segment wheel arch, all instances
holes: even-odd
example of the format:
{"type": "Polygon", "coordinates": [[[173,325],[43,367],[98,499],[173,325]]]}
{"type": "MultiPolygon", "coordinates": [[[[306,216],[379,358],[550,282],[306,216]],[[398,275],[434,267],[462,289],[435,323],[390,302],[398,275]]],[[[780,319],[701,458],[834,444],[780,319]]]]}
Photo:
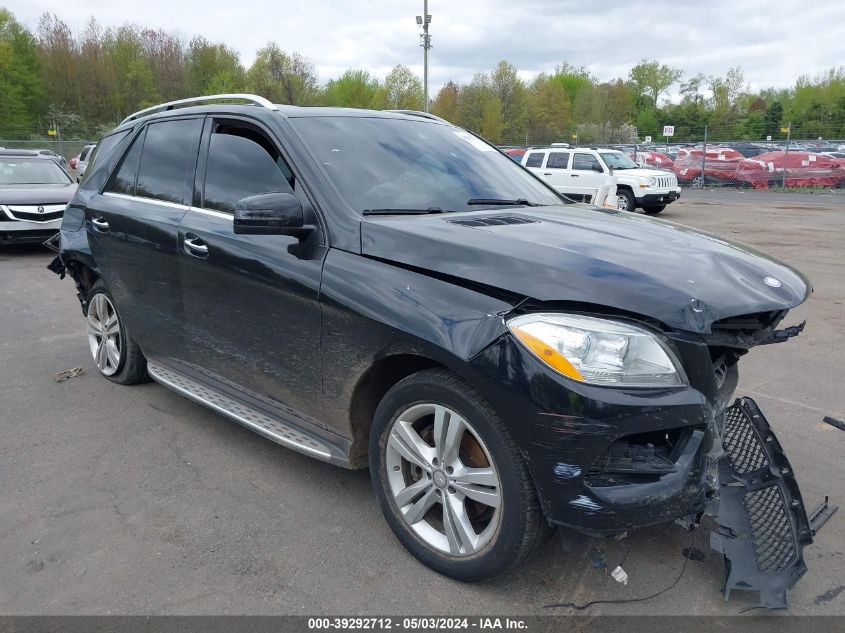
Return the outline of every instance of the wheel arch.
{"type": "Polygon", "coordinates": [[[356,384],[350,400],[349,412],[349,420],[353,443],[350,449],[350,464],[355,468],[365,467],[367,463],[369,436],[376,408],[388,391],[401,380],[426,369],[437,368],[450,369],[442,363],[429,357],[411,353],[398,353],[378,360],[365,371],[356,384]]]}
{"type": "Polygon", "coordinates": [[[80,260],[73,259],[65,263],[68,273],[73,280],[77,290],[77,296],[80,302],[81,308],[84,316],[86,314],[87,306],[87,299],[91,289],[94,285],[101,277],[95,268],[80,260]]]}

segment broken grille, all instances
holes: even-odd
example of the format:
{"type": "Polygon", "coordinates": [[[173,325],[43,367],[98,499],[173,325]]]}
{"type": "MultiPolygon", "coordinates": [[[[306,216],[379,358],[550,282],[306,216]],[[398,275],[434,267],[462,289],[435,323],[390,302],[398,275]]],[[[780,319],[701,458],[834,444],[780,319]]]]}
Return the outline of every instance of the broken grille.
{"type": "Polygon", "coordinates": [[[740,474],[746,474],[768,466],[768,461],[758,436],[750,420],[746,419],[747,414],[741,407],[733,406],[727,409],[725,413],[725,425],[723,441],[723,445],[729,457],[733,469],[740,474]]]}
{"type": "Polygon", "coordinates": [[[744,499],[758,567],[762,573],[776,573],[784,569],[794,561],[795,550],[791,527],[784,504],[783,495],[778,484],[746,493],[744,499]]]}

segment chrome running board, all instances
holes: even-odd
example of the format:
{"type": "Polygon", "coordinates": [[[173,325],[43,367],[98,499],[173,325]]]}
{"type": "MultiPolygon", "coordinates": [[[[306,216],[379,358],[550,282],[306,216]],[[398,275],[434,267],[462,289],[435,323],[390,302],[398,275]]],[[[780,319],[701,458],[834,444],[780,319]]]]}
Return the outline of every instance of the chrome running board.
{"type": "Polygon", "coordinates": [[[171,369],[148,361],[147,371],[154,380],[186,397],[223,415],[264,437],[294,450],[325,461],[332,461],[331,451],[328,446],[315,437],[287,424],[282,420],[250,406],[208,386],[171,369]]]}

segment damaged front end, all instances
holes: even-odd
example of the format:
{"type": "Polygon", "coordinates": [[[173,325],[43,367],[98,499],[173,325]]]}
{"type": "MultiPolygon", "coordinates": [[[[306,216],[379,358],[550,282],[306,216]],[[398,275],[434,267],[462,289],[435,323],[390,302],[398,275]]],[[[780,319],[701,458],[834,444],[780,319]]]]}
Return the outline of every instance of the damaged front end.
{"type": "MultiPolygon", "coordinates": [[[[738,382],[738,362],[753,346],[782,342],[801,332],[803,325],[777,330],[787,310],[780,310],[715,321],[707,334],[657,329],[655,322],[648,323],[684,367],[686,384],[671,388],[610,388],[572,380],[549,369],[512,337],[503,337],[474,359],[476,370],[487,375],[501,374],[497,368],[508,367],[506,388],[485,394],[507,417],[528,421],[514,429],[525,450],[546,518],[552,523],[592,536],[613,535],[650,525],[676,521],[688,527],[698,525],[705,514],[713,517],[713,547],[725,555],[727,571],[725,598],[734,588],[758,591],[764,607],[779,608],[787,606],[787,591],[805,571],[802,547],[812,542],[813,533],[835,509],[827,507],[815,520],[808,518],[791,466],[759,408],[748,398],[733,399],[738,382]]],[[[529,313],[546,312],[559,306],[524,304],[517,309],[529,313]]],[[[607,320],[633,322],[630,316],[602,314],[607,320]]]]}

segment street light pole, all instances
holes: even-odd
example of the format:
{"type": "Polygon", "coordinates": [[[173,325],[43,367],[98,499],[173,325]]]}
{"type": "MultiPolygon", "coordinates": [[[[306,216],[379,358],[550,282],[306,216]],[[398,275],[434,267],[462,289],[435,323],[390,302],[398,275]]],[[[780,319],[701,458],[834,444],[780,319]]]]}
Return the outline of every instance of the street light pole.
{"type": "Polygon", "coordinates": [[[422,42],[421,46],[424,48],[424,107],[425,113],[429,111],[428,73],[428,52],[431,47],[431,36],[428,31],[429,25],[431,21],[432,17],[428,12],[428,0],[424,0],[424,11],[422,16],[416,16],[416,21],[423,29],[423,33],[420,37],[422,42]]]}

